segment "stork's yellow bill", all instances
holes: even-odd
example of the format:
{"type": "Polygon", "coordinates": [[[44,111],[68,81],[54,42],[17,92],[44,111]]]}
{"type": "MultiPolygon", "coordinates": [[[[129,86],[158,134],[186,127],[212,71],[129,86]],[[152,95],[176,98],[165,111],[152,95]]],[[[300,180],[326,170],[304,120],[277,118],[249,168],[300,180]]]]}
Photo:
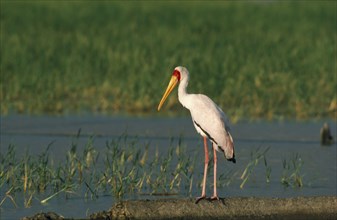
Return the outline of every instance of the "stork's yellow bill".
{"type": "Polygon", "coordinates": [[[175,87],[179,81],[180,79],[180,73],[176,73],[176,71],[174,71],[170,81],[164,94],[163,95],[161,100],[158,106],[158,111],[159,111],[167,98],[172,91],[175,87]]]}

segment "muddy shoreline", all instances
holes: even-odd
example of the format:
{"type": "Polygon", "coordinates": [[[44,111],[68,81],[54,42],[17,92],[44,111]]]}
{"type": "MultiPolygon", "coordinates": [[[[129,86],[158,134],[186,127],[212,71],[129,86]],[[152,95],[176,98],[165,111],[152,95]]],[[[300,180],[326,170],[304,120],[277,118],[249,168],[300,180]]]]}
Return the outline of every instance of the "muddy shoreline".
{"type": "MultiPolygon", "coordinates": [[[[245,197],[226,198],[219,201],[211,201],[203,200],[196,204],[194,199],[173,199],[151,200],[141,200],[123,201],[112,205],[110,210],[91,214],[88,218],[96,220],[101,219],[248,219],[335,219],[337,215],[337,196],[322,196],[320,197],[307,197],[285,198],[267,198],[245,197]]],[[[39,213],[34,216],[22,218],[25,220],[40,220],[49,219],[53,220],[64,219],[72,219],[52,213],[39,213]]]]}

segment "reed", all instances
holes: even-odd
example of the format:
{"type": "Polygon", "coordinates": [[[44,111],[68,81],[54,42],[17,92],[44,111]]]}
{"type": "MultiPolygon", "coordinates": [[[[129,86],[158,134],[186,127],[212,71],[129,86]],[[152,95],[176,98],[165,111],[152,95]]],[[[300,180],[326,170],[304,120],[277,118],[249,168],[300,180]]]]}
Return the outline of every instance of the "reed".
{"type": "MultiPolygon", "coordinates": [[[[178,180],[181,181],[180,174],[183,171],[182,164],[186,162],[178,159],[177,169],[173,170],[172,165],[172,161],[174,148],[171,148],[166,156],[161,156],[157,155],[152,161],[147,161],[147,147],[144,152],[135,147],[136,141],[127,142],[127,137],[121,137],[116,140],[106,143],[106,152],[102,162],[104,166],[99,168],[96,166],[99,161],[99,155],[93,146],[93,138],[90,137],[83,151],[82,156],[77,150],[78,147],[76,139],[71,145],[69,150],[65,156],[65,162],[61,163],[56,166],[49,160],[50,156],[49,152],[50,144],[43,153],[34,157],[26,153],[23,160],[16,158],[15,146],[10,145],[5,155],[0,154],[1,163],[0,184],[2,188],[10,187],[0,204],[2,204],[5,199],[9,199],[14,202],[14,197],[15,193],[23,191],[25,198],[25,206],[30,206],[34,193],[45,194],[51,194],[47,197],[39,202],[46,203],[57,196],[62,193],[71,194],[83,187],[87,189],[85,197],[96,198],[100,195],[108,192],[116,198],[121,199],[125,194],[137,192],[141,193],[148,188],[153,193],[168,192],[168,182],[171,181],[171,190],[173,187],[173,183],[178,180]],[[177,175],[171,180],[170,179],[173,172],[177,175]],[[160,166],[160,170],[155,168],[160,166]]],[[[183,159],[189,157],[180,152],[183,159]]],[[[179,184],[174,184],[175,188],[179,188],[179,184]]]]}
{"type": "MultiPolygon", "coordinates": [[[[6,199],[12,202],[14,207],[18,207],[15,195],[23,195],[23,207],[31,207],[36,200],[44,205],[63,194],[68,199],[74,195],[81,196],[86,199],[96,199],[102,196],[109,195],[118,201],[136,195],[174,195],[182,193],[191,196],[193,187],[201,187],[202,173],[196,171],[198,151],[192,152],[188,151],[183,141],[183,137],[179,138],[177,142],[172,138],[166,152],[159,154],[158,148],[154,148],[149,143],[140,144],[137,137],[131,138],[126,133],[115,139],[106,142],[104,150],[98,153],[95,143],[95,136],[89,137],[84,146],[79,146],[80,132],[70,145],[68,150],[64,155],[64,159],[57,163],[53,159],[51,151],[53,143],[49,144],[44,151],[37,155],[30,155],[28,151],[23,158],[16,157],[16,149],[14,145],[9,145],[5,155],[0,151],[0,186],[4,193],[0,199],[0,208],[6,199]],[[149,156],[149,150],[151,146],[154,153],[149,156]]],[[[258,164],[264,163],[266,183],[269,183],[272,170],[267,161],[267,153],[271,147],[257,148],[251,152],[251,159],[242,173],[240,188],[242,189],[256,171],[258,164]]],[[[302,187],[303,183],[301,169],[303,162],[298,153],[292,159],[283,161],[283,170],[281,184],[285,186],[302,187]]],[[[218,183],[221,188],[233,184],[237,184],[238,171],[231,170],[220,175],[218,183]]],[[[211,162],[209,168],[213,169],[211,162]]]]}
{"type": "Polygon", "coordinates": [[[304,186],[303,180],[304,174],[301,173],[301,169],[304,163],[304,162],[301,157],[298,153],[294,154],[290,160],[283,159],[283,172],[281,178],[281,182],[283,186],[288,187],[300,188],[304,186]]]}
{"type": "Polygon", "coordinates": [[[251,158],[250,162],[246,165],[246,167],[243,172],[240,178],[242,181],[240,185],[241,190],[242,189],[248,180],[250,176],[253,172],[255,167],[259,164],[262,159],[263,161],[266,169],[265,173],[266,178],[266,182],[269,183],[270,180],[271,168],[267,163],[266,155],[270,148],[271,147],[268,147],[262,150],[260,150],[260,147],[253,151],[251,153],[251,158]]]}

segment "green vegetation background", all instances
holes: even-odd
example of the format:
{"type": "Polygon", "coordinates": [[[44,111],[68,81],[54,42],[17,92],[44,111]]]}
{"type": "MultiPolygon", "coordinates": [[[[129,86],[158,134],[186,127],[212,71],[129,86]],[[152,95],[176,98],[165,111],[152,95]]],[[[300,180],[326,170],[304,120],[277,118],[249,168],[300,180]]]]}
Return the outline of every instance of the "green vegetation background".
{"type": "MultiPolygon", "coordinates": [[[[57,1],[47,2],[1,1],[1,115],[14,113],[33,114],[74,114],[86,112],[109,114],[156,114],[157,106],[175,66],[182,65],[189,69],[191,76],[188,91],[192,93],[203,93],[209,96],[224,109],[233,121],[244,118],[249,119],[275,119],[290,118],[301,119],[331,117],[336,117],[337,102],[336,93],[336,2],[330,1],[270,2],[266,1],[238,2],[160,2],[153,1],[136,2],[57,1]]],[[[189,114],[179,104],[175,92],[169,98],[160,114],[189,114]]]]}

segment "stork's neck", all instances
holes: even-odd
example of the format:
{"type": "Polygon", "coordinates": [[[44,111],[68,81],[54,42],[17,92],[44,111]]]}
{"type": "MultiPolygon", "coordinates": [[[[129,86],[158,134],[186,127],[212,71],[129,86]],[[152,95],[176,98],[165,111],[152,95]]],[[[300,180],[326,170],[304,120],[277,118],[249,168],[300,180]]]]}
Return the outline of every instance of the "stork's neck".
{"type": "Polygon", "coordinates": [[[189,95],[186,90],[188,85],[188,78],[183,78],[185,79],[181,80],[178,88],[178,99],[181,104],[185,107],[189,109],[188,101],[188,97],[189,95]]]}

